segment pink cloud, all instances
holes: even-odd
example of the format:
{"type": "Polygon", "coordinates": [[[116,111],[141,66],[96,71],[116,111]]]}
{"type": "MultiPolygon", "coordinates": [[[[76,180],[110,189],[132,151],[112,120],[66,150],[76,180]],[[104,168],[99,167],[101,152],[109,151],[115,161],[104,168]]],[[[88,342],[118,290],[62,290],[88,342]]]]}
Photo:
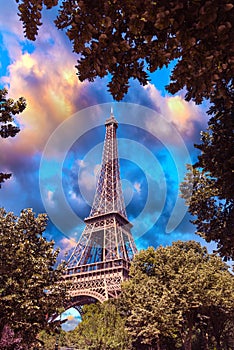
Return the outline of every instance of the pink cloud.
{"type": "MultiPolygon", "coordinates": [[[[53,27],[53,24],[46,24],[40,32],[40,36],[35,43],[35,48],[31,53],[22,51],[21,42],[22,38],[21,35],[22,29],[17,28],[19,35],[15,35],[15,29],[11,27],[12,23],[9,24],[9,31],[6,30],[7,24],[5,22],[5,47],[8,51],[11,63],[8,67],[9,75],[2,78],[3,83],[9,88],[9,95],[13,98],[25,97],[27,101],[27,108],[18,120],[21,127],[21,132],[11,142],[14,146],[15,152],[28,155],[32,155],[43,149],[50,135],[61,122],[77,111],[77,109],[84,107],[87,103],[86,83],[79,82],[75,68],[76,58],[72,53],[72,49],[67,49],[65,43],[64,35],[53,27]]],[[[6,149],[9,143],[4,143],[6,149]]],[[[27,45],[28,41],[23,41],[27,45]]]]}
{"type": "Polygon", "coordinates": [[[70,250],[76,246],[77,242],[72,238],[69,239],[65,237],[63,238],[59,241],[59,246],[60,246],[62,251],[65,253],[65,252],[70,250]]]}
{"type": "MultiPolygon", "coordinates": [[[[194,122],[196,121],[201,122],[204,113],[195,103],[191,101],[189,102],[185,101],[182,97],[178,95],[174,96],[169,96],[163,97],[153,84],[149,84],[143,88],[147,91],[148,95],[155,106],[160,108],[160,112],[167,121],[172,122],[177,129],[181,134],[189,136],[193,135],[195,129],[194,122]]],[[[165,129],[164,132],[168,132],[165,129]]]]}

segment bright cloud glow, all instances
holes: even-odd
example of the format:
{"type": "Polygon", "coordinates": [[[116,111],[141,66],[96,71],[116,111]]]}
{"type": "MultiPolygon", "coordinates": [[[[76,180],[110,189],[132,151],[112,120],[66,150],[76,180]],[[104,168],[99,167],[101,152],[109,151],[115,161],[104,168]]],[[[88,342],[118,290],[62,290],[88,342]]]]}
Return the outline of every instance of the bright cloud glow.
{"type": "Polygon", "coordinates": [[[195,133],[195,128],[194,121],[201,121],[203,116],[200,107],[196,106],[194,102],[187,102],[179,95],[171,97],[168,96],[164,97],[162,96],[155,86],[149,83],[149,84],[143,88],[147,91],[150,98],[155,105],[159,107],[161,114],[169,121],[173,122],[179,132],[187,135],[191,136],[195,133]]]}

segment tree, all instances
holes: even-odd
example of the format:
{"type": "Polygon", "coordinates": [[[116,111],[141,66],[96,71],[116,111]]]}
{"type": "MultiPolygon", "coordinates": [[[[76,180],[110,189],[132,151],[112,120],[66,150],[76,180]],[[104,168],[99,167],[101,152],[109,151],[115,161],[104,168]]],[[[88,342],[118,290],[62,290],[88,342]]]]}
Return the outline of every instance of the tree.
{"type": "MultiPolygon", "coordinates": [[[[8,94],[8,90],[4,88],[5,89],[0,89],[0,124],[1,122],[0,136],[3,138],[13,137],[20,131],[19,127],[15,126],[14,123],[14,117],[15,115],[23,112],[26,107],[26,100],[22,97],[21,97],[16,101],[10,98],[6,99],[6,95],[8,94]]],[[[2,173],[1,171],[0,176],[0,187],[3,182],[11,177],[11,174],[7,173],[2,173]]]]}
{"type": "MultiPolygon", "coordinates": [[[[137,254],[130,269],[130,280],[124,283],[122,297],[122,309],[127,317],[127,328],[135,343],[137,349],[143,348],[145,343],[149,348],[153,346],[160,350],[168,343],[167,349],[182,349],[182,343],[185,350],[191,350],[194,336],[199,332],[202,336],[204,344],[212,341],[214,333],[212,325],[216,316],[215,325],[219,332],[219,343],[224,324],[232,319],[233,305],[234,278],[228,271],[226,264],[217,256],[208,254],[206,248],[202,248],[199,243],[191,241],[183,243],[179,241],[168,247],[150,248],[137,254]],[[218,329],[219,318],[223,314],[223,322],[218,329]],[[205,339],[208,331],[208,340],[205,339]]],[[[218,349],[222,349],[218,343],[213,341],[213,345],[218,349]]]]}
{"type": "MultiPolygon", "coordinates": [[[[137,79],[143,85],[148,82],[147,69],[151,72],[168,64],[173,60],[178,60],[171,76],[171,83],[168,87],[169,91],[174,93],[186,86],[187,92],[186,97],[200,103],[203,98],[209,98],[215,90],[224,96],[228,103],[232,103],[227,95],[229,84],[233,76],[233,67],[232,63],[233,51],[232,43],[233,33],[232,19],[233,13],[233,4],[228,0],[203,1],[163,0],[156,1],[146,0],[112,1],[72,0],[65,0],[61,5],[58,17],[54,24],[60,29],[65,29],[67,34],[73,45],[73,51],[81,55],[77,67],[80,80],[86,80],[93,81],[97,76],[103,77],[109,73],[113,76],[108,86],[110,91],[115,99],[120,100],[128,90],[128,83],[130,78],[137,79]]],[[[25,34],[28,39],[35,40],[41,21],[41,12],[44,4],[48,9],[58,4],[57,0],[17,0],[20,18],[23,23],[25,34]]]]}
{"type": "Polygon", "coordinates": [[[55,333],[47,332],[44,330],[39,333],[38,338],[42,341],[44,345],[43,345],[46,350],[53,350],[55,349],[56,339],[56,335],[55,333]]]}
{"type": "Polygon", "coordinates": [[[123,350],[130,350],[130,344],[129,337],[125,329],[125,321],[119,313],[113,301],[109,301],[102,304],[98,303],[84,306],[83,310],[82,321],[75,330],[69,332],[68,339],[65,337],[65,345],[67,345],[68,340],[74,346],[86,350],[92,349],[99,350],[116,350],[114,349],[123,350]]]}
{"type": "MultiPolygon", "coordinates": [[[[36,217],[30,208],[22,211],[18,218],[12,213],[7,213],[4,209],[0,209],[0,293],[1,297],[0,302],[1,313],[0,318],[0,342],[3,338],[4,332],[7,326],[14,333],[15,337],[20,338],[19,344],[26,349],[34,342],[39,330],[51,328],[53,324],[48,322],[51,316],[58,311],[58,308],[62,306],[65,295],[65,290],[62,283],[58,283],[61,279],[63,269],[62,265],[54,267],[59,250],[54,250],[54,241],[47,242],[42,235],[46,228],[47,219],[45,214],[40,214],[36,217]]],[[[1,349],[10,349],[10,347],[1,345],[1,349]]]]}
{"type": "Polygon", "coordinates": [[[23,349],[20,343],[21,343],[21,338],[14,335],[16,334],[14,332],[8,325],[4,326],[1,337],[0,342],[1,349],[6,350],[4,349],[11,350],[19,350],[23,349]]]}
{"type": "Polygon", "coordinates": [[[196,217],[192,222],[197,226],[197,233],[208,241],[215,241],[217,244],[217,250],[220,255],[226,259],[234,259],[234,247],[233,243],[234,237],[234,189],[233,185],[234,177],[234,120],[233,118],[234,112],[233,108],[227,109],[221,101],[216,101],[216,107],[211,108],[210,113],[214,114],[208,122],[208,130],[202,133],[201,144],[194,146],[201,150],[201,154],[198,158],[198,162],[188,168],[189,171],[186,176],[184,181],[181,185],[181,192],[189,208],[189,212],[196,217]]]}
{"type": "MultiPolygon", "coordinates": [[[[123,300],[122,302],[123,314],[127,315],[126,327],[133,340],[134,349],[151,349],[149,348],[161,349],[162,342],[168,339],[176,339],[175,324],[179,316],[177,313],[173,313],[173,310],[168,293],[160,282],[154,277],[149,278],[145,275],[139,274],[130,281],[126,283],[123,288],[123,300]]],[[[175,349],[175,342],[171,340],[172,349],[175,349]]]]}

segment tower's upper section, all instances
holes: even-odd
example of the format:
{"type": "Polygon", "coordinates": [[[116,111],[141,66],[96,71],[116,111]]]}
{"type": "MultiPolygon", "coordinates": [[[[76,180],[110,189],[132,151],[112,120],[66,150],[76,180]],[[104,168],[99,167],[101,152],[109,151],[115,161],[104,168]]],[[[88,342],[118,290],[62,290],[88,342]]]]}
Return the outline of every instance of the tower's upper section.
{"type": "Polygon", "coordinates": [[[116,131],[118,127],[118,123],[115,118],[111,109],[111,114],[109,118],[105,121],[106,131],[103,151],[102,158],[102,162],[101,169],[98,181],[95,195],[92,207],[89,218],[94,217],[100,215],[116,212],[123,216],[127,218],[121,185],[120,178],[119,163],[117,141],[116,135],[116,131]]]}
{"type": "Polygon", "coordinates": [[[106,119],[105,126],[107,126],[111,124],[114,124],[115,127],[118,128],[118,123],[113,114],[113,110],[111,108],[111,113],[110,117],[106,119]]]}

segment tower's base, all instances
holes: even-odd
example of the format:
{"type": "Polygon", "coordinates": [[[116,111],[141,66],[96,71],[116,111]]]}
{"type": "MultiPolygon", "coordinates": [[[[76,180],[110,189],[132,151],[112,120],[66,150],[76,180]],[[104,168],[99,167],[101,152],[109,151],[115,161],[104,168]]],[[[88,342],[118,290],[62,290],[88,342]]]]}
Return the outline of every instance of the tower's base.
{"type": "Polygon", "coordinates": [[[110,298],[117,298],[121,290],[121,283],[128,278],[130,263],[122,259],[117,259],[111,261],[89,264],[67,269],[66,274],[64,277],[66,285],[69,302],[68,300],[69,307],[80,306],[94,302],[95,300],[101,302],[101,303],[110,298]]]}

